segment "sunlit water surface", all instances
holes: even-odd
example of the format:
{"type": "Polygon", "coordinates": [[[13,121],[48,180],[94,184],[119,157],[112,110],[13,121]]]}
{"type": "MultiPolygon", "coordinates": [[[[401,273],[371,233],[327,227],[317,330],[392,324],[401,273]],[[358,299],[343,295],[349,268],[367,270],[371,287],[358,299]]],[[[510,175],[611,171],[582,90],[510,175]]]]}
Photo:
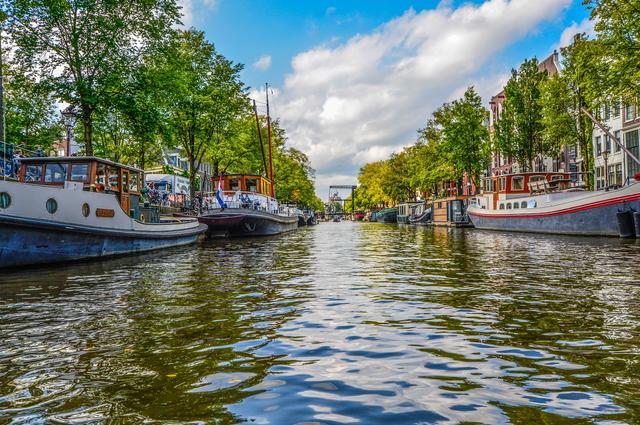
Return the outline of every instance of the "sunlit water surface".
{"type": "Polygon", "coordinates": [[[640,424],[640,244],[612,239],[572,238],[343,222],[325,224],[269,239],[216,241],[139,256],[6,273],[0,277],[0,423],[119,423],[392,424],[440,423],[527,424],[640,424]]]}

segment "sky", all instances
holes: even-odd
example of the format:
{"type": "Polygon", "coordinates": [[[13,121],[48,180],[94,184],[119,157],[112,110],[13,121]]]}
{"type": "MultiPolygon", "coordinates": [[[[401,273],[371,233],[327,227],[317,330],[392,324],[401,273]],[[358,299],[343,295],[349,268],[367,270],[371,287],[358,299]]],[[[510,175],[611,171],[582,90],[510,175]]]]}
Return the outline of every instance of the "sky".
{"type": "Polygon", "coordinates": [[[250,93],[264,113],[265,82],[270,84],[271,114],[280,121],[288,136],[288,145],[306,152],[316,173],[316,191],[321,198],[327,199],[330,184],[357,184],[358,169],[366,163],[383,159],[415,142],[418,130],[437,107],[461,96],[467,87],[474,86],[487,106],[491,96],[498,93],[509,78],[510,70],[527,58],[544,59],[556,49],[569,43],[575,33],[594,31],[588,12],[580,0],[412,0],[181,0],[185,26],[203,30],[216,49],[231,60],[244,64],[243,80],[250,88],[250,93]]]}

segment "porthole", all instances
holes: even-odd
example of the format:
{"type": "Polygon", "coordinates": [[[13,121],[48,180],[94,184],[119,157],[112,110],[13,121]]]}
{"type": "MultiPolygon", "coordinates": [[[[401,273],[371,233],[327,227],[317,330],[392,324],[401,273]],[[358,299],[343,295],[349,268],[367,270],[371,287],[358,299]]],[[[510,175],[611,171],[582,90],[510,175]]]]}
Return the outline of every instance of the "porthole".
{"type": "Polygon", "coordinates": [[[7,192],[3,192],[1,193],[0,194],[0,209],[7,209],[11,204],[11,197],[7,192]]]}
{"type": "Polygon", "coordinates": [[[55,214],[57,211],[58,205],[56,200],[52,198],[49,198],[46,202],[46,207],[47,211],[51,214],[55,214]]]}
{"type": "Polygon", "coordinates": [[[82,205],[82,213],[84,217],[88,217],[90,214],[90,207],[87,202],[82,205]]]}

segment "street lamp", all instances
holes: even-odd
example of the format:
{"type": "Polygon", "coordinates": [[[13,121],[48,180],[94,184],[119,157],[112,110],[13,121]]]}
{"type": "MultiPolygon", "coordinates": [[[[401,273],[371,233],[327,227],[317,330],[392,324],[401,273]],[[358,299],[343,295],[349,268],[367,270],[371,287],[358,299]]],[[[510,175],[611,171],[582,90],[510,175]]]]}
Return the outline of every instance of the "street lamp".
{"type": "Polygon", "coordinates": [[[68,107],[61,111],[63,117],[63,121],[66,129],[66,137],[65,156],[71,156],[71,148],[72,130],[75,126],[77,118],[77,113],[71,104],[68,107]]]}
{"type": "Polygon", "coordinates": [[[609,151],[605,145],[605,149],[602,153],[603,158],[604,162],[605,185],[605,190],[607,190],[608,192],[609,186],[609,182],[608,163],[608,159],[609,151]]]}

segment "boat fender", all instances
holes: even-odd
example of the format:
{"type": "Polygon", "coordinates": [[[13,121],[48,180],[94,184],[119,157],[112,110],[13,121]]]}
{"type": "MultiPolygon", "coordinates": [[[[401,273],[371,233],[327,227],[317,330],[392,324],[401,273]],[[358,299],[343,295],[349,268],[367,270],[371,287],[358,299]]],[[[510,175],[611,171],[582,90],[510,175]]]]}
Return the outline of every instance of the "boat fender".
{"type": "Polygon", "coordinates": [[[632,211],[621,211],[617,213],[617,217],[619,232],[620,237],[627,239],[635,238],[636,236],[634,220],[634,216],[632,211]]]}
{"type": "Polygon", "coordinates": [[[640,212],[633,212],[633,216],[635,227],[635,232],[636,236],[640,236],[640,212]]]}

